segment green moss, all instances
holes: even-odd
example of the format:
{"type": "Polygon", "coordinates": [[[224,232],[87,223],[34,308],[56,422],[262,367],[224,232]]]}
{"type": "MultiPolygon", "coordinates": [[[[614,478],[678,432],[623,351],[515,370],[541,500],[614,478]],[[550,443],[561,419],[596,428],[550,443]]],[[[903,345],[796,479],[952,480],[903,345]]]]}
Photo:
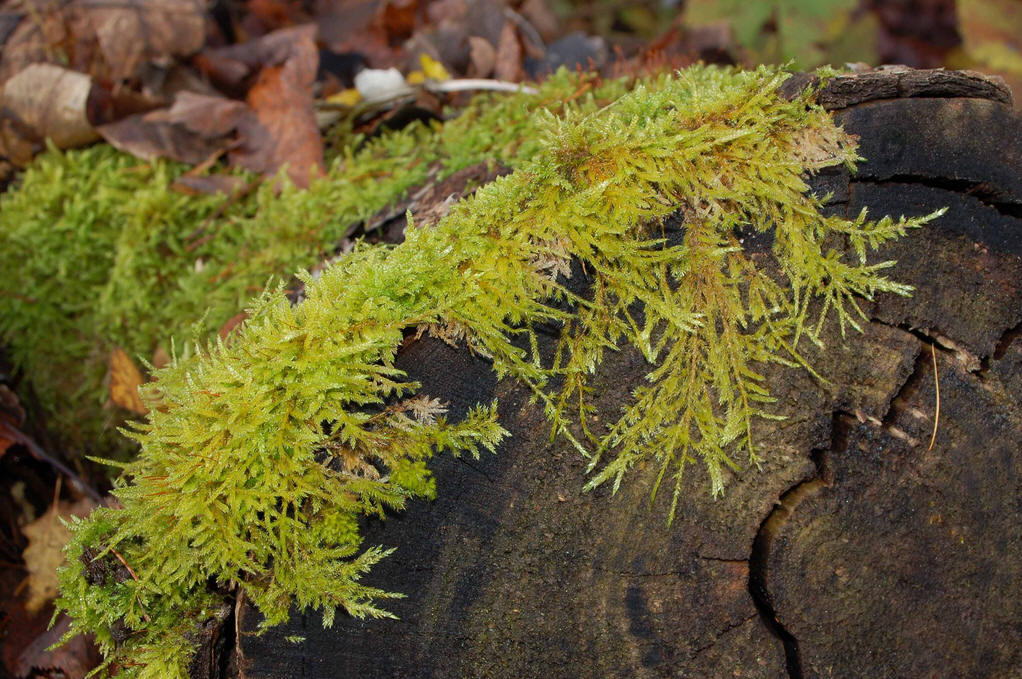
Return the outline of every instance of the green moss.
{"type": "MultiPolygon", "coordinates": [[[[114,429],[126,413],[105,409],[107,358],[115,345],[124,348],[132,358],[151,360],[157,347],[185,346],[211,335],[266,286],[268,277],[289,277],[294,271],[314,265],[324,253],[333,250],[351,227],[402,197],[410,187],[424,184],[434,164],[439,164],[442,176],[481,161],[499,161],[515,167],[538,151],[533,112],[539,105],[568,97],[587,81],[563,72],[545,84],[537,96],[479,97],[453,122],[428,128],[418,124],[369,139],[357,138],[334,156],[328,176],[302,192],[281,179],[263,183],[239,200],[182,194],[171,186],[188,168],[172,162],[143,163],[104,144],[80,151],[47,151],[25,172],[18,186],[0,198],[0,335],[12,361],[30,380],[49,424],[71,449],[111,455],[111,447],[124,447],[125,441],[114,429]]],[[[617,81],[575,98],[567,107],[591,111],[624,90],[617,81]]]]}
{"type": "MultiPolygon", "coordinates": [[[[235,587],[258,606],[270,626],[285,620],[290,606],[321,609],[329,625],[337,607],[357,617],[387,615],[377,601],[390,595],[363,584],[361,578],[388,550],[361,543],[358,518],[400,508],[410,497],[430,497],[434,489],[426,462],[437,451],[478,455],[503,439],[494,404],[480,405],[461,423],[446,422],[439,405],[394,367],[394,357],[407,331],[430,332],[489,357],[497,373],[528,385],[558,431],[591,458],[591,486],[611,480],[616,486],[634,463],[651,458],[679,497],[685,465],[699,460],[716,494],[736,456],[757,460],[753,431],[757,418],[771,417],[769,388],[755,366],[768,361],[806,367],[796,348],[801,337],[815,338],[827,314],[854,328],[858,298],[909,290],[881,275],[888,263],[869,264],[868,251],[929,219],[865,221],[822,216],[820,199],[806,194],[805,175],[822,167],[855,161],[854,143],[806,93],[789,102],[776,94],[786,75],[767,69],[749,72],[697,68],[638,84],[610,104],[588,90],[552,113],[536,106],[554,91],[506,100],[498,115],[479,103],[459,121],[429,133],[449,170],[493,154],[517,168],[457,205],[439,223],[410,227],[400,247],[359,247],[306,283],[306,301],[293,307],[279,288],[260,296],[235,341],[214,343],[160,371],[143,390],[151,415],[133,431],[142,451],[125,469],[114,490],[123,507],[102,511],[75,526],[70,565],[62,571],[61,607],[74,617],[74,631],[93,631],[125,677],[184,677],[194,627],[209,616],[217,597],[235,587]],[[584,429],[591,411],[588,380],[605,355],[623,343],[635,345],[651,363],[650,373],[619,421],[602,438],[584,429]],[[138,577],[87,584],[88,548],[124,558],[138,577]],[[742,230],[774,233],[774,262],[767,271],[746,255],[737,238],[742,230]],[[552,364],[540,361],[533,326],[539,323],[560,325],[562,337],[552,364]],[[589,294],[583,298],[565,287],[571,257],[587,271],[589,294]],[[666,243],[660,227],[678,209],[686,217],[680,242],[666,243]],[[486,116],[500,115],[521,138],[497,134],[486,116]],[[850,243],[850,256],[829,247],[835,239],[850,243]],[[118,644],[108,630],[115,624],[129,634],[118,644]],[[822,314],[809,318],[810,302],[823,299],[822,314]]],[[[301,225],[326,210],[326,195],[341,204],[356,186],[350,178],[291,201],[266,201],[250,217],[301,225]]],[[[551,87],[575,94],[583,87],[563,74],[551,87]]]]}

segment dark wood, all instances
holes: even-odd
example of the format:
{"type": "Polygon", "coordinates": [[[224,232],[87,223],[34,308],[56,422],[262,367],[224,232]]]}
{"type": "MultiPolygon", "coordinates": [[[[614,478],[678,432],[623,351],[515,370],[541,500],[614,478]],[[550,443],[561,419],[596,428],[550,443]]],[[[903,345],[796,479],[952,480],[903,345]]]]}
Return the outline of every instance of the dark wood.
{"type": "Polygon", "coordinates": [[[821,105],[831,110],[842,109],[874,100],[908,98],[980,98],[1011,106],[1013,102],[1012,92],[1000,77],[986,75],[970,71],[950,71],[943,69],[918,70],[900,66],[890,66],[858,74],[837,76],[830,81],[818,100],[821,105]]]}
{"type": "MultiPolygon", "coordinates": [[[[896,89],[870,73],[840,84],[833,101],[859,104],[840,113],[844,125],[860,137],[865,161],[854,175],[834,170],[814,179],[816,192],[833,194],[829,210],[854,216],[865,206],[874,214],[918,214],[949,205],[947,216],[884,250],[899,262],[890,275],[917,286],[913,298],[878,298],[862,335],[827,335],[827,348],[809,356],[827,384],[792,369],[771,369],[772,390],[788,419],[757,428],[764,464],[731,477],[724,498],[710,499],[704,472],[691,467],[674,527],[665,526],[666,493],[649,507],[652,468],[636,469],[613,498],[606,488],[584,495],[585,460],[563,442],[550,442],[548,424],[518,386],[495,382],[485,362],[432,340],[415,342],[402,353],[401,363],[429,394],[451,402],[453,413],[498,396],[502,422],[514,435],[499,451],[478,461],[440,457],[434,462],[439,498],[366,527],[367,543],[399,548],[370,574],[369,583],[408,595],[388,606],[401,619],[361,622],[340,616],[333,629],[323,630],[319,615],[295,613],[290,623],[256,637],[257,612],[242,606],[231,662],[243,677],[367,678],[740,677],[1005,677],[1022,675],[1022,544],[1020,482],[1022,359],[1022,217],[1019,212],[1022,123],[998,88],[984,90],[971,75],[896,73],[896,89]],[[933,346],[941,387],[940,423],[934,447],[928,450],[935,412],[933,346]]],[[[602,417],[613,419],[646,365],[627,350],[606,364],[595,379],[602,417]]]]}

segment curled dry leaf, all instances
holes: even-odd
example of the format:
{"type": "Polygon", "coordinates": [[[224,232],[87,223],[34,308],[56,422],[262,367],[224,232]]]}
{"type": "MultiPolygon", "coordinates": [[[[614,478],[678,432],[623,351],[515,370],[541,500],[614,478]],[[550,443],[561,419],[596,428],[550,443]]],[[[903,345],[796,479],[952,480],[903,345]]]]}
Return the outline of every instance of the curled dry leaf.
{"type": "Polygon", "coordinates": [[[98,135],[90,122],[90,102],[94,107],[99,97],[99,92],[94,90],[90,76],[49,64],[31,64],[4,84],[2,93],[4,114],[14,116],[32,130],[38,139],[50,138],[58,148],[68,148],[88,143],[97,139],[98,135]]]}
{"type": "Polygon", "coordinates": [[[522,50],[516,30],[512,22],[508,21],[504,24],[496,50],[493,74],[495,79],[513,82],[519,82],[523,79],[522,58],[522,50]]]}
{"type": "Polygon", "coordinates": [[[73,503],[60,500],[40,517],[21,529],[28,541],[28,545],[22,553],[28,575],[27,583],[28,594],[25,606],[29,612],[37,611],[44,605],[55,597],[58,591],[57,568],[64,563],[63,549],[70,538],[70,533],[62,522],[72,516],[86,516],[96,505],[90,498],[83,498],[73,503]]]}
{"type": "Polygon", "coordinates": [[[141,399],[138,390],[143,381],[142,375],[134,363],[124,350],[118,347],[111,352],[109,361],[110,379],[110,397],[112,402],[118,406],[140,415],[148,412],[141,399]]]}

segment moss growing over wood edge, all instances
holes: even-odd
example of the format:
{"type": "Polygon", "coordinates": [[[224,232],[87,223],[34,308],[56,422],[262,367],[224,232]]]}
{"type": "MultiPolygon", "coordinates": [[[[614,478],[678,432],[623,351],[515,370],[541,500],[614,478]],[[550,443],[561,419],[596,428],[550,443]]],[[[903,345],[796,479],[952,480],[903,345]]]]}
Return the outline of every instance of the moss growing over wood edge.
{"type": "Polygon", "coordinates": [[[307,300],[293,308],[279,289],[261,296],[234,342],[213,344],[157,373],[144,392],[151,416],[130,434],[142,444],[138,459],[126,465],[115,492],[122,506],[76,522],[59,604],[73,616],[75,631],[93,632],[124,677],[185,677],[196,627],[212,614],[227,589],[241,589],[273,625],[286,619],[290,605],[321,609],[328,625],[337,606],[358,617],[387,615],[377,602],[388,595],[360,582],[367,570],[388,552],[381,547],[362,548],[357,521],[434,492],[426,460],[436,451],[478,455],[503,439],[494,404],[481,404],[462,422],[448,423],[441,407],[394,368],[394,358],[406,331],[429,332],[489,357],[497,373],[526,383],[559,432],[592,459],[590,487],[610,480],[616,486],[634,463],[651,457],[678,498],[684,467],[697,460],[706,468],[714,494],[723,489],[723,471],[739,453],[755,461],[753,426],[758,417],[776,417],[758,363],[777,362],[809,369],[796,350],[801,337],[815,340],[827,315],[856,328],[857,298],[910,291],[882,275],[891,262],[869,263],[868,252],[934,217],[907,220],[824,217],[819,197],[807,195],[803,176],[825,166],[855,162],[854,143],[805,92],[789,102],[776,92],[786,75],[767,68],[746,72],[699,67],[644,82],[602,109],[538,114],[539,148],[512,173],[485,186],[438,222],[411,227],[400,247],[360,247],[313,279],[306,275],[307,300]],[[588,376],[623,341],[640,349],[652,368],[619,421],[605,435],[589,431],[588,376]],[[776,276],[767,273],[742,251],[737,231],[773,232],[776,276]],[[552,364],[539,360],[534,324],[560,325],[562,337],[552,364]],[[571,258],[580,259],[591,285],[583,298],[565,286],[571,258]],[[680,209],[686,218],[680,243],[667,243],[658,229],[665,218],[680,209]],[[822,299],[822,311],[810,318],[810,302],[822,299]],[[114,566],[122,560],[133,567],[129,578],[114,566]],[[848,243],[849,254],[830,246],[836,239],[848,243]]]}

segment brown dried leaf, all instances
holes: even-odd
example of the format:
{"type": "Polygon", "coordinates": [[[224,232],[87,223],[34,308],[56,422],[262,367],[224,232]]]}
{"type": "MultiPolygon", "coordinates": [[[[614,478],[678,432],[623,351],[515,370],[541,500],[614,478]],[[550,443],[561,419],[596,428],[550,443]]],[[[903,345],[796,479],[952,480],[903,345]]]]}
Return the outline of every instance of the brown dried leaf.
{"type": "Polygon", "coordinates": [[[337,53],[356,52],[364,56],[369,64],[376,68],[384,68],[397,65],[400,60],[400,55],[388,45],[384,33],[376,24],[376,15],[378,7],[378,0],[345,0],[345,2],[321,3],[315,18],[320,43],[337,53]]]}
{"type": "Polygon", "coordinates": [[[217,333],[221,339],[226,341],[239,326],[248,318],[248,314],[243,311],[228,319],[217,333]]]}
{"type": "Polygon", "coordinates": [[[391,46],[398,46],[412,36],[416,27],[419,5],[418,0],[384,0],[379,11],[377,21],[386,36],[387,40],[391,46]]]}
{"type": "Polygon", "coordinates": [[[205,10],[201,0],[75,0],[64,5],[48,0],[36,0],[26,3],[30,7],[4,44],[0,75],[0,81],[5,81],[29,64],[43,62],[63,64],[74,70],[117,82],[135,76],[145,62],[167,63],[175,57],[187,56],[198,51],[205,42],[205,10]]]}
{"type": "Polygon", "coordinates": [[[90,99],[95,100],[91,78],[86,75],[48,64],[31,64],[4,83],[2,95],[4,114],[13,116],[30,128],[36,139],[50,138],[58,148],[69,148],[91,142],[99,138],[89,119],[90,99]]]}
{"type": "Polygon", "coordinates": [[[252,115],[246,104],[221,97],[208,96],[191,92],[179,92],[170,108],[132,116],[97,128],[102,137],[116,148],[146,160],[151,160],[157,157],[166,157],[190,164],[198,164],[215,154],[221,153],[236,144],[233,134],[245,118],[252,115]]]}
{"type": "Polygon", "coordinates": [[[307,187],[312,177],[321,173],[323,165],[323,145],[315,115],[312,87],[315,70],[316,53],[310,40],[308,57],[290,59],[282,66],[265,67],[248,95],[248,103],[255,112],[255,117],[250,116],[243,119],[240,126],[241,148],[230,155],[232,162],[251,171],[271,175],[286,164],[289,177],[298,186],[307,187]]]}
{"type": "Polygon", "coordinates": [[[70,629],[70,619],[66,616],[61,616],[53,627],[45,631],[33,640],[19,655],[13,669],[18,677],[62,677],[62,679],[84,679],[101,661],[98,649],[92,641],[90,636],[78,635],[65,643],[53,648],[70,629]],[[46,674],[32,674],[36,671],[42,671],[46,674]]]}
{"type": "MultiPolygon", "coordinates": [[[[14,428],[20,427],[25,418],[25,412],[15,394],[5,385],[0,385],[0,421],[14,428]]],[[[7,427],[0,427],[0,457],[2,457],[9,447],[19,442],[13,434],[7,427]]]]}
{"type": "Polygon", "coordinates": [[[279,66],[295,58],[303,67],[302,78],[308,78],[310,86],[314,79],[318,63],[318,56],[315,44],[316,27],[312,25],[282,29],[248,42],[205,51],[195,60],[200,68],[211,78],[223,87],[234,89],[244,86],[249,78],[259,73],[262,68],[268,66],[279,66]]]}
{"type": "Polygon", "coordinates": [[[76,45],[94,42],[98,46],[96,62],[87,72],[117,81],[132,77],[143,63],[190,55],[200,51],[205,41],[206,18],[204,4],[198,0],[120,0],[115,3],[108,0],[78,0],[66,8],[68,27],[76,45]]]}
{"type": "Polygon", "coordinates": [[[526,0],[520,7],[519,12],[538,32],[544,41],[551,42],[559,36],[561,29],[561,25],[556,15],[545,0],[526,0]]]}
{"type": "Polygon", "coordinates": [[[521,81],[523,77],[522,60],[522,48],[513,22],[507,21],[503,27],[497,47],[493,74],[495,79],[513,82],[521,81]]]}
{"type": "Polygon", "coordinates": [[[154,369],[159,369],[165,367],[172,362],[171,356],[161,344],[154,351],[151,363],[154,369]]]}
{"type": "Polygon", "coordinates": [[[227,87],[240,88],[253,76],[257,76],[256,82],[248,89],[246,99],[252,112],[239,120],[240,147],[230,153],[231,162],[254,172],[271,175],[287,164],[289,176],[299,186],[308,186],[311,174],[320,171],[323,165],[323,146],[315,116],[313,91],[318,63],[318,50],[315,42],[316,26],[309,25],[280,30],[253,41],[207,52],[202,55],[201,66],[208,75],[227,87]]]}
{"type": "Polygon", "coordinates": [[[57,63],[65,52],[63,47],[69,40],[63,12],[57,10],[57,3],[47,0],[28,2],[28,11],[20,17],[20,21],[3,43],[2,59],[0,57],[0,82],[4,82],[30,64],[44,62],[57,63]]]}
{"type": "Polygon", "coordinates": [[[470,36],[468,39],[470,46],[470,64],[468,72],[468,77],[487,78],[492,73],[496,62],[496,51],[491,43],[485,39],[477,36],[470,36]]]}
{"type": "Polygon", "coordinates": [[[111,352],[109,361],[110,379],[110,397],[113,403],[136,414],[145,414],[149,411],[144,405],[138,392],[138,388],[143,382],[142,375],[132,360],[122,348],[118,347],[111,352]]]}
{"type": "Polygon", "coordinates": [[[57,502],[44,514],[34,521],[24,526],[22,532],[28,540],[28,545],[22,553],[28,575],[28,595],[25,606],[29,612],[38,611],[42,606],[55,597],[58,591],[57,568],[64,563],[63,548],[70,539],[70,533],[61,521],[72,516],[86,516],[96,505],[90,498],[83,498],[73,503],[62,501],[57,502]]]}

